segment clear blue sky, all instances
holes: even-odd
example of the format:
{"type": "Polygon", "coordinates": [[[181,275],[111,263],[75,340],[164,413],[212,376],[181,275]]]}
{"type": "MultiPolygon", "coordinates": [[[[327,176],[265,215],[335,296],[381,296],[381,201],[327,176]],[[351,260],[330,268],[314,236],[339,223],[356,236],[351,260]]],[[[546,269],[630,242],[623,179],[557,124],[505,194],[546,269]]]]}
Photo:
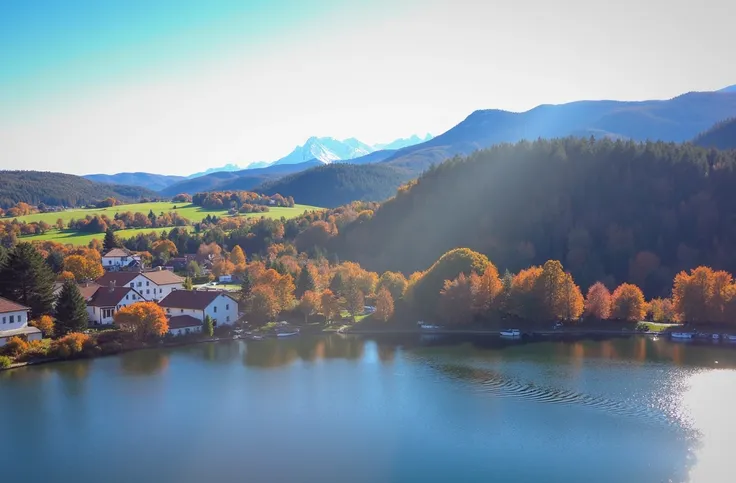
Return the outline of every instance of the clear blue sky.
{"type": "Polygon", "coordinates": [[[602,98],[625,99],[667,98],[689,90],[710,90],[736,83],[736,64],[731,62],[733,6],[719,0],[704,0],[695,7],[683,0],[622,0],[613,7],[608,2],[576,0],[313,0],[147,0],[5,0],[0,2],[0,154],[3,168],[54,170],[75,173],[135,171],[186,174],[229,163],[244,164],[281,157],[310,136],[356,137],[372,144],[418,133],[441,133],[478,108],[525,110],[538,104],[602,98]]]}

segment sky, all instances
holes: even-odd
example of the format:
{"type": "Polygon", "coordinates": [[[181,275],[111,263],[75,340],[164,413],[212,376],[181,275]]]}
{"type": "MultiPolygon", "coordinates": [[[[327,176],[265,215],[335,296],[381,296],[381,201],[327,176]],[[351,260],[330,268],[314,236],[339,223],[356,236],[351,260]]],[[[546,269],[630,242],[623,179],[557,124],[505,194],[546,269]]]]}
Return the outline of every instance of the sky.
{"type": "Polygon", "coordinates": [[[372,144],[420,133],[441,134],[479,108],[524,111],[540,104],[555,104],[584,99],[667,99],[685,92],[716,90],[736,83],[731,34],[736,5],[722,0],[701,0],[696,6],[689,0],[621,0],[613,3],[591,0],[169,0],[5,0],[0,3],[0,169],[33,169],[81,174],[141,171],[185,175],[230,163],[241,165],[279,159],[311,136],[354,137],[372,144]]]}

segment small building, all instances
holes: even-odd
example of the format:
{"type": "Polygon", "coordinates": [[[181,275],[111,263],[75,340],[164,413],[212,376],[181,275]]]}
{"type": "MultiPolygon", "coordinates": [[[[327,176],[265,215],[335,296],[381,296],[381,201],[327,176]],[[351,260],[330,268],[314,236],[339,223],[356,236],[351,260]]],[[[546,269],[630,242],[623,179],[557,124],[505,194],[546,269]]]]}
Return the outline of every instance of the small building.
{"type": "Polygon", "coordinates": [[[141,260],[140,256],[134,254],[128,250],[123,248],[114,248],[102,256],[102,265],[104,269],[114,271],[130,269],[140,268],[141,264],[141,260]]]}
{"type": "Polygon", "coordinates": [[[42,340],[42,334],[39,328],[28,326],[30,308],[4,298],[0,297],[0,347],[5,345],[10,338],[17,336],[25,336],[28,341],[38,340],[42,340]]]}
{"type": "MultiPolygon", "coordinates": [[[[78,285],[79,290],[85,301],[88,301],[101,285],[94,282],[86,282],[80,283],[78,285]]],[[[54,285],[54,296],[58,299],[64,283],[58,282],[57,281],[54,285]]]]}
{"type": "Polygon", "coordinates": [[[90,325],[103,325],[112,324],[115,313],[123,307],[139,302],[145,301],[142,295],[131,287],[119,287],[111,284],[109,287],[100,287],[87,302],[87,310],[90,325]]]}
{"type": "Polygon", "coordinates": [[[203,325],[202,321],[190,315],[177,315],[169,318],[168,323],[169,328],[168,333],[173,336],[186,335],[192,333],[201,333],[203,325]]]}
{"type": "Polygon", "coordinates": [[[164,298],[174,290],[179,290],[183,288],[184,278],[181,277],[168,270],[153,270],[143,272],[125,271],[107,272],[95,282],[102,286],[109,286],[111,283],[118,287],[126,286],[135,289],[147,301],[158,301],[164,298]]]}
{"type": "Polygon", "coordinates": [[[203,322],[206,316],[211,316],[214,326],[234,324],[238,318],[238,303],[228,292],[216,290],[209,291],[181,290],[175,290],[158,303],[166,312],[168,316],[172,317],[184,315],[189,315],[203,322]]]}

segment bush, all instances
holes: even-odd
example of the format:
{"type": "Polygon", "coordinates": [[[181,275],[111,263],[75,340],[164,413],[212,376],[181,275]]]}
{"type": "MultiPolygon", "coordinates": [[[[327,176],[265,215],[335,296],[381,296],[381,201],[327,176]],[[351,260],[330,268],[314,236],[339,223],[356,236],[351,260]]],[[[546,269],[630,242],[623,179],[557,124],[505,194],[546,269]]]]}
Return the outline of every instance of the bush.
{"type": "Polygon", "coordinates": [[[35,340],[27,343],[28,346],[24,354],[23,354],[17,358],[26,361],[34,359],[44,358],[48,356],[51,346],[51,340],[47,339],[40,340],[35,340]]]}
{"type": "Polygon", "coordinates": [[[51,351],[52,353],[61,358],[68,358],[79,357],[91,343],[91,339],[88,335],[80,333],[71,333],[54,342],[51,351]]]}
{"type": "Polygon", "coordinates": [[[12,359],[10,357],[4,356],[0,356],[0,369],[8,368],[10,367],[12,363],[12,359]]]}
{"type": "Polygon", "coordinates": [[[6,344],[2,349],[3,354],[12,358],[19,358],[23,356],[29,349],[29,345],[27,341],[20,337],[16,336],[10,338],[6,344]]]}

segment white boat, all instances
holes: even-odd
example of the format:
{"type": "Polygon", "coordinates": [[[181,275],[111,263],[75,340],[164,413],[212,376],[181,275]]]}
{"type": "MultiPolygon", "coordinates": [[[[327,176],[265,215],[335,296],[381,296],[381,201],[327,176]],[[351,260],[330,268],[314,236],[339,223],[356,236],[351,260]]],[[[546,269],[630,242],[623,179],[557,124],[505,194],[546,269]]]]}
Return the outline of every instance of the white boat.
{"type": "Polygon", "coordinates": [[[519,329],[506,329],[499,332],[502,337],[520,337],[521,333],[519,329]]]}
{"type": "Polygon", "coordinates": [[[723,335],[724,340],[731,342],[736,342],[736,335],[726,334],[723,335]]]}
{"type": "Polygon", "coordinates": [[[442,328],[438,325],[428,324],[422,321],[418,321],[418,325],[421,329],[430,330],[434,330],[442,328]]]}
{"type": "Polygon", "coordinates": [[[714,340],[719,340],[721,335],[713,333],[715,334],[712,334],[711,338],[714,340]]]}
{"type": "Polygon", "coordinates": [[[278,337],[286,337],[295,335],[299,334],[299,330],[297,328],[296,330],[287,332],[277,332],[276,335],[278,337]]]}
{"type": "Polygon", "coordinates": [[[692,339],[693,337],[693,333],[689,332],[672,332],[670,336],[674,339],[680,339],[685,340],[692,339]]]}

